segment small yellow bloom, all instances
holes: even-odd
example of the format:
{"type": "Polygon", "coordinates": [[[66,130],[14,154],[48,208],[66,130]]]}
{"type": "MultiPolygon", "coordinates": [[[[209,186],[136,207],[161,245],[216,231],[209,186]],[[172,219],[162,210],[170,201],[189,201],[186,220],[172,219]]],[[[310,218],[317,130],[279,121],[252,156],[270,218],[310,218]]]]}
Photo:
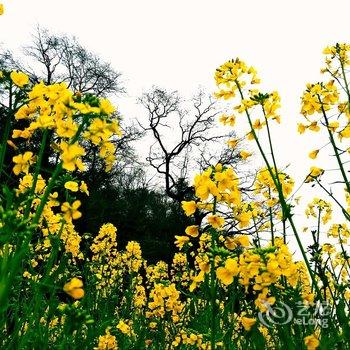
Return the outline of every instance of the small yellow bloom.
{"type": "Polygon", "coordinates": [[[232,127],[235,125],[236,117],[234,115],[230,115],[228,116],[225,114],[224,114],[220,117],[219,121],[225,125],[228,125],[232,127]]]}
{"type": "Polygon", "coordinates": [[[58,136],[62,137],[71,138],[75,135],[78,129],[78,125],[70,118],[66,120],[57,120],[57,129],[56,131],[58,136]]]}
{"type": "Polygon", "coordinates": [[[14,175],[19,175],[19,173],[24,172],[22,173],[28,174],[30,165],[33,164],[34,160],[33,153],[28,151],[23,154],[19,154],[19,155],[13,157],[13,159],[12,159],[15,164],[13,171],[16,174],[14,175]]]}
{"type": "Polygon", "coordinates": [[[29,83],[29,78],[25,73],[14,71],[13,70],[10,74],[11,79],[15,85],[16,85],[21,88],[29,83]]]}
{"type": "Polygon", "coordinates": [[[304,342],[307,348],[307,350],[316,350],[319,346],[319,340],[316,338],[315,333],[304,338],[304,342]]]}
{"type": "Polygon", "coordinates": [[[312,122],[308,127],[309,130],[316,132],[320,131],[320,127],[317,123],[316,121],[312,122]]]}
{"type": "Polygon", "coordinates": [[[328,55],[333,53],[335,51],[331,50],[334,48],[328,46],[327,47],[326,46],[322,52],[323,54],[328,55]]]}
{"type": "Polygon", "coordinates": [[[80,191],[84,193],[88,196],[89,196],[89,192],[87,184],[83,181],[82,180],[79,188],[80,191]]]}
{"type": "Polygon", "coordinates": [[[314,150],[310,152],[308,156],[310,157],[308,158],[314,159],[316,158],[319,152],[318,148],[317,150],[314,150]]]}
{"type": "Polygon", "coordinates": [[[65,188],[73,192],[77,192],[79,188],[78,185],[78,183],[74,181],[67,181],[64,185],[65,188]]]}
{"type": "Polygon", "coordinates": [[[252,155],[252,153],[247,151],[244,151],[244,150],[240,152],[240,157],[245,160],[246,159],[252,155]]]}
{"type": "Polygon", "coordinates": [[[190,236],[193,237],[198,237],[199,233],[199,230],[197,225],[190,225],[192,226],[188,226],[185,230],[185,233],[190,236]]]}
{"type": "Polygon", "coordinates": [[[251,218],[252,220],[252,215],[251,211],[247,211],[249,212],[243,212],[236,216],[236,218],[239,222],[240,229],[241,228],[243,228],[249,226],[250,222],[251,218]]]}
{"type": "Polygon", "coordinates": [[[237,247],[237,243],[235,242],[234,238],[230,237],[226,237],[225,239],[225,243],[224,243],[227,249],[232,250],[236,248],[237,247]]]}
{"type": "Polygon", "coordinates": [[[75,277],[65,284],[63,288],[64,292],[71,296],[72,298],[76,299],[80,299],[84,297],[83,282],[78,278],[75,277]]]}
{"type": "Polygon", "coordinates": [[[189,291],[192,292],[196,289],[199,284],[204,281],[205,272],[204,271],[200,271],[198,275],[191,278],[192,280],[192,282],[189,288],[189,291]]]}
{"type": "Polygon", "coordinates": [[[262,129],[262,128],[265,124],[263,121],[262,123],[260,119],[256,119],[253,124],[253,129],[258,130],[262,129]]]}
{"type": "Polygon", "coordinates": [[[228,258],[225,263],[225,267],[219,267],[216,271],[217,278],[225,285],[229,285],[233,282],[233,278],[238,275],[239,271],[237,260],[236,260],[232,258],[228,258]]]}
{"type": "Polygon", "coordinates": [[[102,114],[106,114],[109,115],[115,112],[115,108],[110,102],[108,99],[100,99],[100,110],[102,114]]]}
{"type": "Polygon", "coordinates": [[[118,329],[124,334],[129,335],[131,335],[131,329],[129,325],[122,320],[121,319],[116,327],[118,329]]]}
{"type": "Polygon", "coordinates": [[[61,158],[63,163],[63,168],[69,171],[73,171],[77,168],[82,171],[85,169],[85,168],[80,157],[84,155],[85,155],[85,151],[83,147],[80,146],[77,142],[73,144],[69,144],[65,142],[60,143],[60,148],[62,152],[61,154],[61,158]]]}
{"type": "Polygon", "coordinates": [[[188,238],[190,237],[185,236],[181,236],[175,235],[176,240],[175,241],[175,245],[180,249],[182,249],[184,245],[188,243],[190,239],[188,238]]]}
{"type": "Polygon", "coordinates": [[[3,15],[4,11],[4,5],[2,4],[0,4],[0,15],[3,15]]]}
{"type": "Polygon", "coordinates": [[[73,220],[78,219],[82,216],[81,212],[78,211],[78,209],[81,205],[81,201],[77,200],[76,201],[75,200],[71,206],[68,202],[64,202],[61,207],[61,209],[64,214],[64,218],[67,222],[71,222],[73,220]]]}
{"type": "Polygon", "coordinates": [[[150,330],[151,329],[155,329],[157,327],[157,323],[155,322],[150,322],[149,325],[150,330]]]}
{"type": "Polygon", "coordinates": [[[303,134],[307,128],[307,126],[303,125],[305,124],[299,123],[298,126],[298,132],[301,134],[303,134]]]}
{"type": "Polygon", "coordinates": [[[194,201],[181,201],[182,207],[185,212],[186,216],[190,216],[190,215],[194,214],[197,208],[196,202],[194,201]]]}
{"type": "Polygon", "coordinates": [[[222,227],[224,225],[225,221],[223,217],[216,215],[212,215],[208,216],[208,222],[213,228],[218,229],[222,227]]]}
{"type": "Polygon", "coordinates": [[[306,177],[305,182],[308,183],[313,181],[322,175],[323,175],[324,171],[323,169],[316,167],[312,167],[311,166],[309,175],[306,177]]]}
{"type": "Polygon", "coordinates": [[[244,328],[246,331],[250,331],[253,326],[256,322],[256,319],[254,318],[243,317],[245,316],[241,317],[241,323],[244,328]]]}
{"type": "Polygon", "coordinates": [[[237,145],[239,142],[239,140],[237,139],[231,139],[227,141],[228,146],[233,149],[235,149],[237,145]]]}
{"type": "Polygon", "coordinates": [[[350,127],[348,124],[346,127],[342,129],[339,133],[339,137],[341,141],[342,139],[343,138],[350,138],[350,127]]]}
{"type": "Polygon", "coordinates": [[[254,140],[255,136],[254,138],[254,133],[251,131],[252,132],[248,132],[245,136],[248,141],[250,141],[254,140]]]}
{"type": "Polygon", "coordinates": [[[244,247],[248,247],[250,244],[249,237],[246,235],[240,235],[236,237],[235,236],[234,240],[238,246],[239,245],[240,245],[244,247]]]}
{"type": "Polygon", "coordinates": [[[339,126],[339,122],[337,121],[332,121],[334,122],[329,122],[328,127],[328,128],[331,132],[335,132],[336,130],[339,126]]]}
{"type": "Polygon", "coordinates": [[[115,336],[110,334],[110,328],[108,327],[105,332],[105,335],[103,335],[99,336],[97,348],[93,348],[96,350],[117,350],[118,348],[118,346],[117,341],[115,336]]]}

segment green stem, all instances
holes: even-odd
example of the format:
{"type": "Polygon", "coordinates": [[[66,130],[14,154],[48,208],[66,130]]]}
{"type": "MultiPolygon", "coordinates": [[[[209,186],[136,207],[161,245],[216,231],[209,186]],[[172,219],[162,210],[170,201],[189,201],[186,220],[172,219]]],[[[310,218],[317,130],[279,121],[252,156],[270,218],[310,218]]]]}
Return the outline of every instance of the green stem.
{"type": "Polygon", "coordinates": [[[0,159],[0,174],[2,173],[7,147],[7,142],[11,128],[12,108],[13,101],[12,82],[10,82],[9,93],[9,106],[8,108],[6,122],[3,136],[1,144],[0,159]]]}
{"type": "Polygon", "coordinates": [[[275,170],[275,173],[277,177],[277,182],[278,180],[280,187],[281,185],[278,173],[277,165],[275,157],[272,143],[272,139],[270,130],[268,121],[265,110],[263,104],[261,104],[262,109],[266,125],[267,129],[268,138],[271,155],[273,162],[275,170]]]}
{"type": "MultiPolygon", "coordinates": [[[[211,308],[211,349],[214,350],[216,349],[216,320],[218,316],[216,313],[217,308],[216,305],[216,298],[217,288],[216,284],[215,265],[215,256],[214,252],[216,247],[216,233],[213,228],[211,231],[211,245],[212,255],[211,259],[210,280],[210,286],[211,308]]],[[[216,212],[216,197],[214,197],[213,211],[212,212],[214,216],[216,212]]]]}
{"type": "Polygon", "coordinates": [[[318,220],[317,227],[317,234],[316,238],[317,238],[315,243],[316,243],[318,247],[319,243],[320,231],[321,218],[321,214],[322,210],[320,207],[319,210],[318,220]]]}
{"type": "Polygon", "coordinates": [[[35,173],[34,173],[32,186],[30,190],[29,197],[29,201],[28,201],[24,215],[24,219],[28,218],[32,204],[36,186],[41,167],[43,157],[47,141],[48,135],[48,131],[49,130],[45,129],[41,143],[37,163],[36,161],[35,173]]]}
{"type": "MultiPolygon", "coordinates": [[[[318,295],[320,299],[322,299],[321,294],[319,289],[313,272],[309,262],[305,251],[301,241],[290,212],[290,209],[287,204],[283,195],[283,193],[280,187],[279,181],[279,177],[277,176],[278,180],[273,172],[272,168],[266,156],[258,138],[253,127],[252,121],[249,113],[246,108],[245,112],[254,138],[261,154],[267,167],[271,177],[278,191],[279,196],[279,200],[282,208],[283,217],[289,221],[293,232],[295,237],[297,241],[298,246],[302,254],[305,263],[313,284],[315,287],[318,295]]],[[[238,81],[235,81],[240,94],[242,101],[244,98],[243,93],[240,85],[238,81]]]]}
{"type": "Polygon", "coordinates": [[[350,185],[346,175],[346,172],[343,166],[335,141],[334,137],[329,127],[329,124],[327,116],[321,99],[319,95],[317,95],[318,97],[319,102],[321,105],[321,109],[326,125],[331,143],[334,150],[337,161],[343,178],[347,189],[347,191],[350,195],[350,185]]]}
{"type": "Polygon", "coordinates": [[[341,64],[342,75],[344,80],[346,93],[347,93],[348,101],[348,109],[350,112],[350,93],[348,84],[346,75],[345,73],[344,64],[341,58],[339,56],[340,66],[341,64]]]}
{"type": "Polygon", "coordinates": [[[343,214],[346,219],[346,220],[350,221],[350,216],[347,212],[346,210],[340,202],[336,199],[332,193],[323,186],[317,178],[315,179],[318,184],[327,194],[328,195],[334,200],[341,209],[343,214]]]}

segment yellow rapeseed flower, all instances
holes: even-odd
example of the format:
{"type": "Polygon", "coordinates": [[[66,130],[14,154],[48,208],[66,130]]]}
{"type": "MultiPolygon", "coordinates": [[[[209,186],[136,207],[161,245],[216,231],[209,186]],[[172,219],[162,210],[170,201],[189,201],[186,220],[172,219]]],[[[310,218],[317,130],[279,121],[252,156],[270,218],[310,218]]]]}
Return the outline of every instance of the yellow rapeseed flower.
{"type": "Polygon", "coordinates": [[[198,237],[199,233],[199,230],[197,225],[190,225],[192,226],[188,226],[185,230],[185,233],[190,236],[193,237],[198,237]]]}
{"type": "Polygon", "coordinates": [[[319,151],[318,149],[311,151],[308,156],[310,157],[308,158],[315,159],[316,159],[317,155],[318,155],[319,151]]]}
{"type": "Polygon", "coordinates": [[[118,348],[118,346],[117,341],[115,336],[110,334],[109,329],[111,328],[107,328],[104,335],[99,336],[98,340],[98,344],[97,347],[94,348],[94,350],[117,350],[118,348]]]}
{"type": "Polygon", "coordinates": [[[16,174],[14,175],[19,175],[19,173],[24,172],[22,173],[28,174],[30,165],[34,163],[33,153],[29,151],[28,151],[23,154],[19,154],[19,155],[13,157],[12,159],[15,164],[13,171],[16,174]]]}
{"type": "Polygon", "coordinates": [[[222,227],[224,225],[225,221],[223,217],[216,215],[212,215],[208,216],[208,222],[213,228],[218,229],[222,227]]]}
{"type": "Polygon", "coordinates": [[[233,282],[233,278],[238,275],[239,271],[239,267],[237,262],[238,261],[232,258],[228,258],[225,263],[225,267],[219,267],[216,271],[217,278],[225,285],[229,285],[233,282]]]}
{"type": "Polygon", "coordinates": [[[244,151],[244,150],[240,152],[240,157],[245,160],[252,155],[252,153],[247,151],[244,151]]]}
{"type": "Polygon", "coordinates": [[[26,74],[22,72],[13,71],[10,73],[10,77],[14,84],[21,88],[29,83],[29,78],[26,74]]]}
{"type": "Polygon", "coordinates": [[[241,317],[241,323],[244,328],[246,331],[250,331],[253,326],[256,322],[256,320],[255,318],[243,317],[245,316],[241,317]]]}
{"type": "Polygon", "coordinates": [[[65,284],[63,288],[64,292],[71,296],[72,298],[76,299],[80,299],[84,297],[83,282],[78,278],[75,277],[65,284]]]}
{"type": "Polygon", "coordinates": [[[176,240],[175,241],[175,245],[180,249],[182,249],[184,245],[188,243],[190,239],[189,238],[188,236],[181,236],[175,235],[176,240]]]}
{"type": "Polygon", "coordinates": [[[316,338],[315,333],[304,338],[304,342],[307,348],[307,350],[316,350],[319,346],[319,340],[316,338]]]}
{"type": "Polygon", "coordinates": [[[79,188],[80,191],[84,193],[88,196],[89,196],[89,192],[87,184],[83,181],[82,180],[79,188]]]}
{"type": "Polygon", "coordinates": [[[316,167],[315,168],[314,166],[310,168],[310,172],[308,176],[306,177],[305,182],[307,183],[312,182],[316,179],[323,175],[324,171],[323,169],[316,167]]]}
{"type": "Polygon", "coordinates": [[[190,215],[194,214],[197,208],[196,202],[194,201],[181,201],[182,207],[185,212],[186,216],[190,216],[190,215]]]}
{"type": "Polygon", "coordinates": [[[116,327],[118,329],[124,334],[129,335],[130,337],[131,333],[131,329],[130,327],[126,322],[125,324],[124,320],[120,320],[116,327]]]}
{"type": "Polygon", "coordinates": [[[63,168],[69,171],[73,171],[77,168],[81,171],[85,169],[85,168],[80,157],[84,155],[85,155],[85,151],[83,147],[80,146],[77,142],[73,144],[69,144],[65,142],[60,143],[60,148],[62,152],[61,154],[61,158],[63,163],[63,168]]]}
{"type": "Polygon", "coordinates": [[[64,218],[67,222],[71,222],[73,220],[78,219],[82,216],[81,212],[78,211],[78,209],[81,205],[81,203],[79,200],[75,200],[72,205],[67,202],[64,202],[61,207],[61,209],[64,214],[64,218]]]}
{"type": "Polygon", "coordinates": [[[79,189],[78,183],[74,181],[67,181],[64,185],[65,188],[73,192],[77,192],[79,189]]]}

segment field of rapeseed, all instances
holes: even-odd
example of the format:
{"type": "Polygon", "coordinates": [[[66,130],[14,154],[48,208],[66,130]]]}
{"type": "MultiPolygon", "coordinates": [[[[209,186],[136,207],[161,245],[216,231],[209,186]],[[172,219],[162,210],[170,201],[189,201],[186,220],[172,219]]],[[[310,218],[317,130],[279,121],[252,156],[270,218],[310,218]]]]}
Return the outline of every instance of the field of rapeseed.
{"type": "MultiPolygon", "coordinates": [[[[260,80],[255,69],[238,58],[226,62],[216,69],[214,76],[217,87],[215,98],[224,100],[233,112],[219,117],[223,127],[239,129],[235,122],[245,119],[250,130],[241,137],[256,144],[265,166],[257,171],[250,197],[243,191],[239,169],[214,163],[193,179],[194,197],[182,202],[182,210],[193,223],[173,238],[178,251],[170,264],[163,261],[151,264],[144,260],[139,242],[130,240],[122,250],[118,245],[118,228],[107,222],[90,235],[78,231],[75,225],[84,214],[81,208],[83,201],[89,201],[89,187],[75,175],[85,170],[84,158],[90,145],[95,146],[107,173],[115,162],[115,147],[112,141],[122,136],[116,109],[108,99],[71,91],[65,83],[32,84],[28,75],[18,70],[0,71],[0,114],[3,121],[0,143],[0,171],[2,182],[0,196],[0,349],[160,349],[243,349],[307,349],[350,349],[350,251],[349,247],[350,189],[347,166],[350,149],[350,92],[348,71],[350,64],[350,44],[337,44],[325,49],[324,82],[309,83],[302,94],[300,123],[296,126],[300,134],[318,132],[328,139],[327,143],[309,153],[309,157],[316,160],[319,153],[326,147],[337,163],[338,181],[343,187],[340,195],[322,181],[325,170],[314,165],[305,177],[306,186],[319,187],[320,196],[310,200],[305,213],[307,218],[314,220],[316,228],[306,232],[296,223],[294,214],[299,202],[294,195],[295,183],[291,176],[279,168],[275,159],[272,125],[280,122],[280,98],[277,91],[267,92],[259,91],[260,80]],[[291,233],[296,242],[301,260],[297,259],[290,246],[291,233]],[[48,148],[55,168],[47,169],[44,159],[48,148]],[[305,248],[302,236],[309,234],[314,242],[305,248]],[[335,207],[343,217],[331,218],[335,207]],[[204,218],[198,226],[197,216],[204,218]]],[[[230,147],[235,148],[240,138],[228,140],[230,147]]],[[[251,155],[243,150],[240,157],[247,158],[251,155]]]]}

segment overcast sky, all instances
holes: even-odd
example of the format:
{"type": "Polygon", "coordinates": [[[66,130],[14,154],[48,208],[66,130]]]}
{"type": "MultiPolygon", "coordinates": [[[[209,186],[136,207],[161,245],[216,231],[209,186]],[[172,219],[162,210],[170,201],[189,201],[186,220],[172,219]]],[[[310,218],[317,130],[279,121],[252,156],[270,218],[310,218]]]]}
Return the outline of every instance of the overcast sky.
{"type": "Polygon", "coordinates": [[[75,35],[81,43],[101,56],[122,73],[128,96],[119,100],[119,108],[127,119],[134,117],[140,112],[135,106],[134,98],[154,84],[170,89],[176,89],[188,96],[201,84],[209,91],[214,91],[213,76],[216,67],[227,60],[238,56],[257,69],[262,80],[264,90],[278,90],[282,98],[282,125],[273,129],[280,166],[291,164],[289,172],[300,183],[313,163],[327,168],[326,159],[321,156],[317,162],[308,160],[307,155],[309,151],[320,146],[317,137],[301,136],[296,133],[296,124],[302,120],[299,114],[300,96],[307,82],[313,82],[321,79],[320,70],[323,60],[321,52],[325,46],[338,42],[350,42],[350,28],[349,21],[350,1],[299,0],[289,1],[266,0],[246,1],[149,0],[145,1],[107,0],[92,1],[88,0],[2,0],[6,12],[0,19],[0,41],[7,47],[14,49],[28,42],[37,24],[56,32],[75,35]]]}

